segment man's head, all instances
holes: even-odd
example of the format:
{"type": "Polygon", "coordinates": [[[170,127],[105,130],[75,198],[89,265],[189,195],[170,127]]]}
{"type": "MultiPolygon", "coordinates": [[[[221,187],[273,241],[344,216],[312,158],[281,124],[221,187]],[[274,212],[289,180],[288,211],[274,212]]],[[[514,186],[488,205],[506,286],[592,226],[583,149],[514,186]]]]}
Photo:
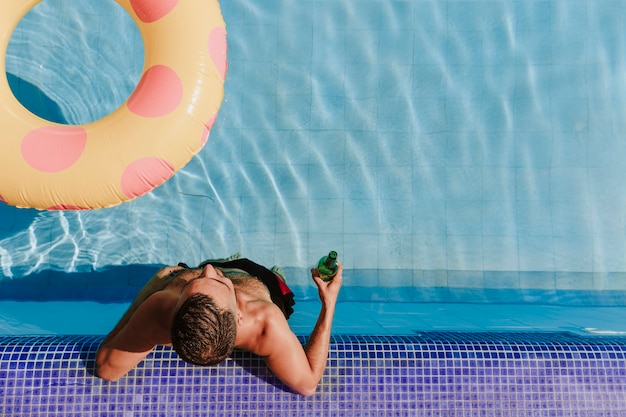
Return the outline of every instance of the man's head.
{"type": "Polygon", "coordinates": [[[172,323],[171,338],[173,347],[180,357],[187,362],[198,365],[215,365],[226,359],[234,349],[236,332],[236,316],[237,312],[235,292],[231,282],[209,265],[203,271],[200,277],[189,282],[182,290],[179,304],[172,323]]]}

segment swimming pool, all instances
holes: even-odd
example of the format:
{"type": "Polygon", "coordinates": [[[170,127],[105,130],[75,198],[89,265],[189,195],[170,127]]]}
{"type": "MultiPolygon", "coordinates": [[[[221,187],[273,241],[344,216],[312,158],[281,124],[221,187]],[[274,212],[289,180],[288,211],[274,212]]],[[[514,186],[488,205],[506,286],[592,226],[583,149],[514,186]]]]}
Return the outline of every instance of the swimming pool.
{"type": "MultiPolygon", "coordinates": [[[[37,288],[81,281],[95,271],[99,282],[126,285],[137,267],[185,262],[192,264],[209,257],[239,252],[262,263],[291,268],[290,279],[303,298],[311,297],[307,268],[328,249],[336,249],[354,276],[344,286],[347,299],[358,301],[529,303],[624,306],[626,260],[621,149],[622,111],[619,40],[602,36],[606,25],[619,25],[620,8],[613,3],[586,4],[572,9],[557,1],[521,3],[511,2],[320,2],[291,7],[273,0],[261,9],[238,3],[221,6],[229,25],[230,67],[224,104],[208,145],[179,175],[146,197],[111,209],[88,212],[40,212],[2,207],[1,269],[5,282],[37,280],[37,288]],[[548,33],[553,42],[540,41],[548,33]]],[[[31,62],[44,53],[20,47],[30,35],[37,46],[60,33],[37,19],[56,14],[45,8],[18,33],[7,57],[7,71],[25,83],[37,83],[48,98],[54,97],[64,119],[75,124],[98,117],[91,112],[115,108],[141,72],[141,40],[128,19],[120,19],[112,2],[73,12],[73,33],[92,49],[82,53],[111,54],[102,59],[118,64],[98,80],[81,83],[51,69],[77,64],[82,79],[91,75],[84,67],[92,60],[71,49],[69,56],[57,57],[46,48],[43,64],[31,62]],[[106,42],[115,33],[123,37],[122,54],[106,42]],[[94,16],[114,16],[109,32],[94,16]]],[[[74,2],[50,1],[41,4],[71,10],[74,2]]]]}
{"type": "MultiPolygon", "coordinates": [[[[316,295],[306,272],[312,263],[331,248],[338,251],[347,271],[342,303],[355,308],[342,316],[354,316],[367,303],[374,330],[338,317],[337,334],[415,335],[422,331],[571,332],[585,338],[596,333],[618,335],[626,330],[620,319],[626,302],[626,191],[623,179],[624,83],[624,7],[617,1],[407,1],[393,0],[301,1],[272,0],[256,5],[241,1],[223,2],[222,11],[228,29],[229,65],[224,101],[207,146],[181,171],[152,193],[120,206],[89,212],[42,212],[0,206],[0,267],[4,334],[45,333],[100,334],[149,272],[161,264],[192,263],[237,252],[264,264],[284,266],[304,312],[295,329],[305,335],[316,295]],[[77,309],[89,320],[72,328],[41,324],[31,301],[62,302],[75,318],[77,309]],[[99,327],[91,323],[95,316],[107,317],[99,327]]],[[[7,57],[7,70],[24,86],[32,83],[44,94],[31,101],[49,97],[59,107],[46,110],[73,124],[94,118],[94,112],[115,109],[141,71],[141,39],[107,1],[84,12],[70,12],[78,45],[97,45],[95,52],[113,54],[87,67],[104,67],[105,77],[92,79],[86,69],[72,74],[68,68],[94,62],[74,50],[60,60],[49,51],[21,47],[28,37],[38,46],[62,31],[37,19],[55,14],[44,8],[7,57]],[[104,25],[97,16],[116,16],[104,25]],[[114,34],[124,41],[109,44],[114,34]]],[[[58,311],[59,305],[41,303],[42,312],[58,311]]],[[[70,11],[74,2],[56,0],[57,6],[70,11]]]]}

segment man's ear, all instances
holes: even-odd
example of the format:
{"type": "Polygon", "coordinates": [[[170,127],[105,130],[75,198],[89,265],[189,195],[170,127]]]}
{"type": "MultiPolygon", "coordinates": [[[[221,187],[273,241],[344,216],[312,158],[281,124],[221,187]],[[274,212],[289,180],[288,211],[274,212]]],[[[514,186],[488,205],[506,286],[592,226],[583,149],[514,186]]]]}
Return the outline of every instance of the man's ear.
{"type": "Polygon", "coordinates": [[[242,312],[240,311],[242,310],[237,310],[237,322],[238,326],[240,326],[242,325],[244,321],[244,317],[242,312]]]}

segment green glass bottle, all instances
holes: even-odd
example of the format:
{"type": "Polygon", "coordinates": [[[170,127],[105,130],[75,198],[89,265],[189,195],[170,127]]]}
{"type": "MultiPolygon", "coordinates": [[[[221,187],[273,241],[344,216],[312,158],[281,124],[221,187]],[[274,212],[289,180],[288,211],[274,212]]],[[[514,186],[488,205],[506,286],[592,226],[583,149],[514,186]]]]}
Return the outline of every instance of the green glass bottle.
{"type": "Polygon", "coordinates": [[[319,272],[320,278],[325,281],[331,281],[336,274],[338,270],[337,257],[337,251],[330,251],[328,255],[323,257],[319,260],[317,268],[319,272]]]}

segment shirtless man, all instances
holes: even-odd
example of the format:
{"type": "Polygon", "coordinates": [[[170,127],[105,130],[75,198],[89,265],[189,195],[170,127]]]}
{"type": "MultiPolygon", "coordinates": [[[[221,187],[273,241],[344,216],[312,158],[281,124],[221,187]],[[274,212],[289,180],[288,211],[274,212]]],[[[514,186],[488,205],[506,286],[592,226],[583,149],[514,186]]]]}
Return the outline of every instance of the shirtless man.
{"type": "Polygon", "coordinates": [[[278,275],[246,259],[239,259],[232,261],[206,262],[196,269],[183,265],[162,268],[140,291],[124,316],[102,343],[96,355],[96,369],[98,376],[106,380],[115,381],[124,376],[148,355],[156,345],[171,345],[184,361],[201,365],[214,365],[228,357],[234,348],[246,350],[263,357],[268,367],[280,380],[297,393],[307,396],[314,393],[326,366],[332,324],[337,298],[342,282],[342,265],[333,280],[326,282],[321,279],[316,269],[311,270],[312,277],[317,286],[322,306],[318,319],[311,335],[304,348],[289,327],[287,320],[292,311],[293,295],[278,275]]]}

